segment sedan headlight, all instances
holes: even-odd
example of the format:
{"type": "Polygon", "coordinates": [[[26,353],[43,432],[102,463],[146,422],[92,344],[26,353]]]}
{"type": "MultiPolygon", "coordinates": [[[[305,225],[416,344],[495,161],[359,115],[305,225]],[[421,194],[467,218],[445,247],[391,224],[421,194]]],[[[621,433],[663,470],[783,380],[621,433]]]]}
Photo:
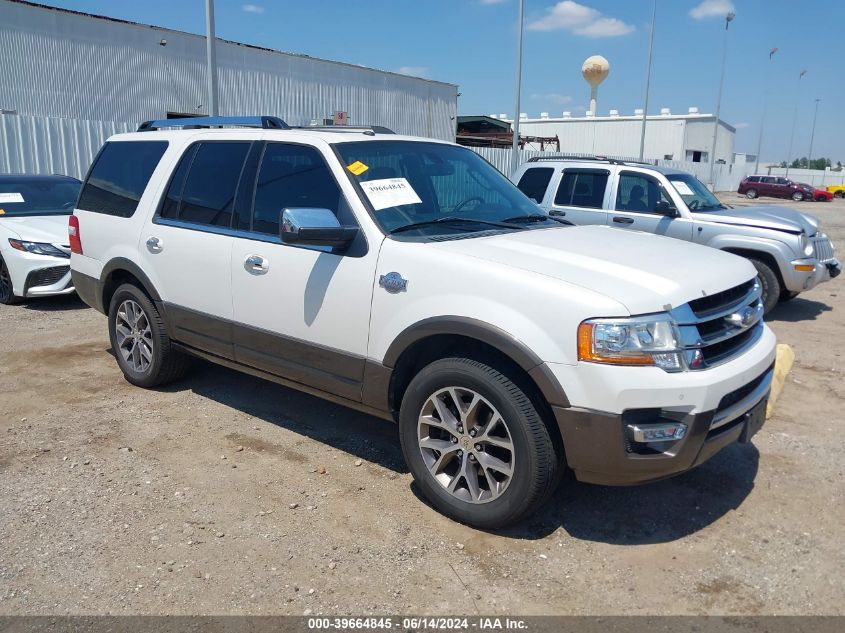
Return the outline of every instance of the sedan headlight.
{"type": "Polygon", "coordinates": [[[578,356],[580,361],[607,364],[636,366],[641,365],[656,366],[668,371],[680,371],[683,367],[680,343],[680,334],[667,313],[640,317],[613,319],[591,319],[580,323],[578,331],[578,356]]]}
{"type": "Polygon", "coordinates": [[[70,258],[67,253],[49,243],[42,243],[23,241],[9,238],[9,242],[13,249],[25,252],[42,255],[65,258],[70,258]]]}
{"type": "Polygon", "coordinates": [[[806,257],[811,257],[814,253],[814,245],[812,241],[808,237],[805,233],[801,233],[801,249],[806,257]]]}

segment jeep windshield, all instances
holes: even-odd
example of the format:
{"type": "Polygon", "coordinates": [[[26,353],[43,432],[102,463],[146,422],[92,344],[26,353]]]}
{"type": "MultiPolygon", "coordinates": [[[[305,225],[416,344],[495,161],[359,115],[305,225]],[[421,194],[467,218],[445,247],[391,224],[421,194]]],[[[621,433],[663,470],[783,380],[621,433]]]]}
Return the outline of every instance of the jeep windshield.
{"type": "Polygon", "coordinates": [[[691,212],[701,212],[727,209],[728,207],[722,204],[695,176],[688,174],[671,174],[666,177],[683,200],[691,212]]]}
{"type": "Polygon", "coordinates": [[[386,233],[427,236],[497,231],[516,231],[539,227],[559,226],[560,222],[550,217],[499,172],[477,154],[462,147],[445,144],[414,141],[380,141],[339,143],[334,146],[356,187],[372,209],[374,218],[386,233]]]}
{"type": "Polygon", "coordinates": [[[63,177],[15,176],[1,176],[0,181],[0,217],[19,216],[54,215],[68,215],[72,213],[81,186],[80,182],[74,179],[63,177]]]}

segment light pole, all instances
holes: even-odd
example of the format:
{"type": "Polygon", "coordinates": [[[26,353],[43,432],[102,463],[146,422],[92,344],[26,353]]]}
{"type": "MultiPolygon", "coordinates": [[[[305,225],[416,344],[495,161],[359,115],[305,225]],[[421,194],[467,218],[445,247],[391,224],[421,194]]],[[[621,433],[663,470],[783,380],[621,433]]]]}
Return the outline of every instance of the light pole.
{"type": "Polygon", "coordinates": [[[808,156],[808,163],[807,167],[810,168],[810,161],[812,161],[812,154],[817,115],[820,98],[815,98],[815,107],[810,140],[810,144],[808,156]]]}
{"type": "Polygon", "coordinates": [[[525,0],[519,0],[518,17],[518,39],[516,72],[515,107],[515,111],[513,123],[513,136],[512,149],[511,172],[515,171],[518,166],[519,156],[519,135],[521,83],[522,60],[523,46],[524,1],[525,0]]]}
{"type": "Polygon", "coordinates": [[[797,121],[798,109],[800,98],[800,81],[807,72],[806,68],[799,73],[798,86],[796,92],[796,99],[794,111],[792,127],[791,131],[786,164],[786,169],[784,177],[788,177],[793,146],[794,137],[797,121]]]}
{"type": "Polygon", "coordinates": [[[764,128],[767,110],[767,106],[769,90],[769,80],[771,72],[771,62],[773,55],[779,50],[776,47],[771,49],[769,56],[769,65],[768,63],[765,79],[765,88],[763,102],[763,110],[761,118],[754,173],[758,173],[764,128]]]}
{"type": "Polygon", "coordinates": [[[644,148],[646,125],[646,121],[648,105],[650,84],[650,78],[652,62],[653,44],[655,28],[657,0],[654,0],[653,5],[652,18],[649,43],[647,69],[646,76],[644,104],[642,118],[639,154],[639,160],[642,161],[644,157],[644,148]]]}
{"type": "Polygon", "coordinates": [[[714,172],[716,156],[715,156],[722,95],[724,75],[725,72],[729,23],[735,19],[735,12],[728,12],[725,17],[725,32],[723,46],[723,51],[716,110],[710,156],[710,183],[715,192],[714,172]]]}
{"type": "Polygon", "coordinates": [[[208,96],[208,107],[207,112],[209,116],[217,116],[218,112],[218,102],[217,85],[216,62],[215,33],[214,8],[214,0],[206,0],[207,43],[207,74],[208,96]]]}

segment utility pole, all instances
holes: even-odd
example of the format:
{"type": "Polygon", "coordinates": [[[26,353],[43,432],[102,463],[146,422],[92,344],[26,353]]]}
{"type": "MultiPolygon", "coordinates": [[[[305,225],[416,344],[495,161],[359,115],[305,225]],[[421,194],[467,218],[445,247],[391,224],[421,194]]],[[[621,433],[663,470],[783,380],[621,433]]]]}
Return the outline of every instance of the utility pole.
{"type": "Polygon", "coordinates": [[[812,161],[812,155],[817,115],[820,98],[815,98],[815,107],[810,140],[810,144],[808,156],[808,170],[810,167],[810,161],[812,161]]]}
{"type": "Polygon", "coordinates": [[[725,17],[725,30],[722,60],[716,109],[710,158],[710,183],[715,192],[714,172],[716,157],[716,146],[719,122],[724,77],[726,62],[729,23],[735,18],[735,12],[729,12],[725,17]]]}
{"type": "Polygon", "coordinates": [[[800,81],[807,72],[806,68],[799,73],[798,84],[796,92],[796,99],[794,111],[792,127],[791,131],[786,164],[786,169],[784,177],[788,179],[790,164],[792,157],[793,144],[798,115],[798,110],[800,98],[800,81]]]}
{"type": "Polygon", "coordinates": [[[218,102],[216,60],[215,33],[214,10],[214,0],[206,0],[207,45],[207,71],[208,93],[208,107],[207,112],[208,116],[218,116],[218,102]]]}
{"type": "Polygon", "coordinates": [[[524,18],[524,0],[519,0],[519,4],[517,60],[516,69],[515,112],[513,122],[513,135],[511,169],[511,173],[517,169],[519,160],[519,130],[521,99],[521,80],[522,66],[524,18]]]}
{"type": "Polygon", "coordinates": [[[754,173],[757,174],[759,171],[759,166],[763,135],[766,116],[769,91],[769,81],[771,73],[771,63],[773,55],[779,50],[776,47],[771,49],[769,56],[769,60],[765,77],[765,88],[763,102],[763,110],[761,118],[757,149],[754,173]]]}
{"type": "Polygon", "coordinates": [[[652,18],[649,43],[647,69],[646,76],[644,104],[642,118],[639,154],[639,160],[642,161],[644,157],[644,147],[646,127],[646,120],[648,107],[650,83],[650,78],[652,62],[653,45],[656,19],[657,0],[653,0],[653,5],[652,18]]]}

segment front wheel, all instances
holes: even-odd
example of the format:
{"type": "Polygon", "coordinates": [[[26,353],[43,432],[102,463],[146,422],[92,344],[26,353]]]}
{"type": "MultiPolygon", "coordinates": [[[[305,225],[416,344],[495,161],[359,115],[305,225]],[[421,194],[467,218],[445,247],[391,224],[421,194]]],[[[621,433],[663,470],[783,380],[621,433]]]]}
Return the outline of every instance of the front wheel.
{"type": "Polygon", "coordinates": [[[800,192],[797,191],[793,193],[791,197],[794,201],[798,202],[804,200],[804,194],[800,192]]]}
{"type": "Polygon", "coordinates": [[[752,258],[748,258],[757,270],[758,276],[758,280],[761,286],[762,294],[761,298],[764,309],[764,314],[768,313],[777,305],[782,293],[782,288],[780,280],[774,270],[766,263],[758,259],[752,258]]]}
{"type": "Polygon", "coordinates": [[[750,199],[754,199],[757,198],[758,194],[756,190],[754,189],[748,189],[745,193],[746,197],[750,199]]]}
{"type": "Polygon", "coordinates": [[[515,382],[492,366],[466,358],[448,358],[433,362],[420,371],[407,388],[400,408],[400,436],[403,453],[410,470],[425,496],[438,511],[460,522],[483,529],[498,529],[514,523],[536,510],[554,489],[563,466],[561,457],[540,414],[527,394],[515,382]]]}
{"type": "Polygon", "coordinates": [[[14,294],[12,282],[8,268],[4,260],[0,257],[0,304],[11,305],[16,303],[21,299],[14,294]]]}
{"type": "Polygon", "coordinates": [[[109,310],[109,333],[113,351],[119,365],[127,381],[138,386],[148,388],[164,384],[180,378],[187,368],[187,357],[172,348],[162,318],[154,304],[144,292],[133,284],[122,284],[115,292],[111,300],[109,310]]]}
{"type": "Polygon", "coordinates": [[[834,193],[834,197],[839,198],[845,198],[845,191],[837,191],[834,193]]]}

